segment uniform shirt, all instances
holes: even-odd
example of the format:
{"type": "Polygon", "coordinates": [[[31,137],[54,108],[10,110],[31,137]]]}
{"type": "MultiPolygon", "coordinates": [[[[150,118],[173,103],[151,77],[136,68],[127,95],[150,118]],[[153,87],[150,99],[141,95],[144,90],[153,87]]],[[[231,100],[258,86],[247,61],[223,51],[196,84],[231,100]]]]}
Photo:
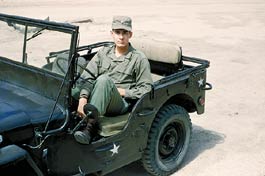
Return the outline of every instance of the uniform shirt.
{"type": "Polygon", "coordinates": [[[115,45],[112,46],[104,47],[100,50],[98,52],[88,64],[86,68],[92,73],[89,73],[86,71],[83,72],[82,77],[85,81],[84,80],[83,85],[81,88],[80,97],[89,97],[90,94],[93,88],[93,84],[97,77],[103,74],[107,74],[110,78],[115,84],[117,88],[121,88],[125,89],[125,98],[135,99],[139,98],[144,94],[150,91],[153,83],[151,75],[150,66],[149,62],[145,55],[141,52],[135,49],[130,45],[127,54],[116,58],[115,51],[115,45]]]}

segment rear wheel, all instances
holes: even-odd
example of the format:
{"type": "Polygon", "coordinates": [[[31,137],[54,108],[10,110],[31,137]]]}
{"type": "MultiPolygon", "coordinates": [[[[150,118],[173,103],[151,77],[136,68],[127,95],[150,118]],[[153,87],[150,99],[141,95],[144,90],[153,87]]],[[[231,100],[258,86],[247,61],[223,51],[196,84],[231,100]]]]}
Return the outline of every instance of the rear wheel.
{"type": "Polygon", "coordinates": [[[191,134],[191,121],[189,115],[185,109],[179,106],[172,104],[162,107],[158,113],[151,127],[148,139],[147,147],[143,155],[142,160],[144,168],[151,174],[155,176],[165,176],[169,175],[177,170],[187,151],[190,140],[191,134]]]}

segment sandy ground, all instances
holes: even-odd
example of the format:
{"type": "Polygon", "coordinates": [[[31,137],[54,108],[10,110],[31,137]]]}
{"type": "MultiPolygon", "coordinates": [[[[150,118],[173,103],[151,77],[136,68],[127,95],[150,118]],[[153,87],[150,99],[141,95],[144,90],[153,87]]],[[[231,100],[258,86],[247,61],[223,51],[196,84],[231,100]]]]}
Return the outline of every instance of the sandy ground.
{"type": "MultiPolygon", "coordinates": [[[[265,63],[264,59],[265,53],[265,0],[259,0],[144,0],[125,1],[97,0],[83,0],[79,1],[69,0],[18,0],[14,1],[6,0],[0,0],[0,13],[6,13],[43,19],[49,16],[51,20],[66,22],[72,22],[77,20],[92,19],[92,23],[80,24],[81,37],[80,45],[109,39],[110,23],[113,15],[128,15],[133,18],[134,36],[153,38],[170,42],[174,44],[179,43],[182,47],[185,55],[207,59],[211,61],[211,66],[208,70],[208,82],[212,83],[215,88],[207,93],[206,112],[200,116],[192,113],[193,131],[193,136],[189,150],[179,171],[172,175],[185,176],[189,175],[196,176],[265,176],[265,122],[264,118],[265,102],[265,63]]],[[[137,161],[108,175],[111,176],[144,176],[148,175],[137,161]]]]}

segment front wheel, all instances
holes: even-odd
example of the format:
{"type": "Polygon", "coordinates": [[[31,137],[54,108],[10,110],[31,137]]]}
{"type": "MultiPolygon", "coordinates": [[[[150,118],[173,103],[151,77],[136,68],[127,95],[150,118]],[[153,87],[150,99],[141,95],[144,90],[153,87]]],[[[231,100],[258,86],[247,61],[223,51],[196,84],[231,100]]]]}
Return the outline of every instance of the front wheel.
{"type": "Polygon", "coordinates": [[[192,128],[191,121],[189,115],[185,109],[179,106],[172,104],[162,107],[155,118],[150,130],[148,140],[147,147],[144,152],[142,159],[143,165],[146,170],[152,175],[157,176],[166,176],[171,174],[177,170],[187,151],[190,140],[192,128]]]}

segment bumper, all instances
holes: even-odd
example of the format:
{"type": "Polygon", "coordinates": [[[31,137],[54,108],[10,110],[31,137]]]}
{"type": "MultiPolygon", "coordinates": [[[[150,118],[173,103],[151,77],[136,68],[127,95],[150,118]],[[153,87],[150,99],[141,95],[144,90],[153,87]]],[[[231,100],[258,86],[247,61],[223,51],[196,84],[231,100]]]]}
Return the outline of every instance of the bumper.
{"type": "Polygon", "coordinates": [[[7,166],[11,164],[19,161],[26,160],[30,166],[31,166],[38,176],[42,176],[44,175],[33,160],[32,159],[27,151],[23,149],[18,146],[14,145],[9,145],[2,148],[0,148],[0,169],[7,166]]]}
{"type": "Polygon", "coordinates": [[[15,145],[8,145],[10,146],[6,146],[0,149],[0,166],[4,166],[14,162],[26,159],[27,153],[28,152],[23,149],[15,145]]]}

